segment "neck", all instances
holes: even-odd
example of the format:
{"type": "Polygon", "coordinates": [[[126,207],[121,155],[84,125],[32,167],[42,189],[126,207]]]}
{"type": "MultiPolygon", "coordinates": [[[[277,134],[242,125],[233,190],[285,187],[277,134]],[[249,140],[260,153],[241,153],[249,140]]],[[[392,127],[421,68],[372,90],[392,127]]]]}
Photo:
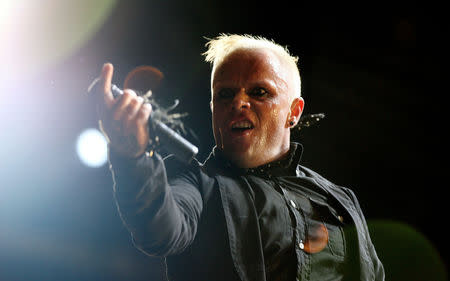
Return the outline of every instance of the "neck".
{"type": "Polygon", "coordinates": [[[245,168],[245,169],[258,167],[272,162],[280,160],[286,157],[289,153],[290,143],[286,143],[277,151],[268,155],[258,155],[244,156],[240,154],[236,154],[228,155],[225,151],[221,150],[222,155],[235,166],[239,168],[245,168]]]}

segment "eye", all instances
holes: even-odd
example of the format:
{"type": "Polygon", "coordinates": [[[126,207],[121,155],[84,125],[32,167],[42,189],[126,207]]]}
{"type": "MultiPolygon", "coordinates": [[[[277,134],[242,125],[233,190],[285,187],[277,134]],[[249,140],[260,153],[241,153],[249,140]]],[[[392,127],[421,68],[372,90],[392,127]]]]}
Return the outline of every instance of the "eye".
{"type": "Polygon", "coordinates": [[[266,89],[261,87],[257,87],[257,88],[252,89],[249,94],[256,97],[261,97],[259,98],[267,96],[269,93],[266,89]]]}
{"type": "Polygon", "coordinates": [[[228,88],[222,88],[224,89],[220,89],[217,94],[217,97],[220,98],[224,99],[228,98],[232,98],[234,95],[234,91],[232,89],[228,88]]]}

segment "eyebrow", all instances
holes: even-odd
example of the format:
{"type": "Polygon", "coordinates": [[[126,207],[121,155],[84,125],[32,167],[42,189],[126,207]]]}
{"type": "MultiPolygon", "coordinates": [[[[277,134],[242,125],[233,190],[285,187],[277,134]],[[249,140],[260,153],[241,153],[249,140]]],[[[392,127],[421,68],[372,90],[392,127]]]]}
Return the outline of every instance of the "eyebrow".
{"type": "MultiPolygon", "coordinates": [[[[285,89],[287,88],[287,84],[283,79],[279,78],[275,79],[266,79],[254,81],[250,81],[249,84],[250,84],[250,88],[259,87],[266,87],[268,86],[272,88],[278,88],[285,89]]],[[[217,82],[213,83],[212,88],[214,91],[218,88],[230,88],[237,89],[242,87],[233,85],[233,82],[225,81],[226,82],[220,81],[222,82],[217,82]]]]}

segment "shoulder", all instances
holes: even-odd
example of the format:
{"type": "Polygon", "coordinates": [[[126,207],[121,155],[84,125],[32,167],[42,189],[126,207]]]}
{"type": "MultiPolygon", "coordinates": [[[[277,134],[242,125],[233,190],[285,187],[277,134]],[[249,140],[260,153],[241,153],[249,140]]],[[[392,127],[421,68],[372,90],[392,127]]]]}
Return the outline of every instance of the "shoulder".
{"type": "Polygon", "coordinates": [[[194,158],[190,163],[186,163],[179,160],[173,156],[168,157],[164,158],[164,162],[166,169],[167,175],[170,183],[180,185],[178,184],[186,183],[190,184],[201,190],[203,193],[203,189],[208,189],[212,187],[214,183],[214,177],[208,174],[204,165],[194,158]]]}
{"type": "Polygon", "coordinates": [[[346,195],[351,198],[352,201],[357,201],[356,196],[353,190],[347,187],[332,182],[317,172],[307,167],[301,165],[297,165],[297,170],[302,172],[307,176],[312,178],[317,181],[321,185],[326,187],[329,191],[331,190],[335,192],[347,194],[346,195]]]}
{"type": "Polygon", "coordinates": [[[171,178],[176,177],[182,174],[193,172],[197,169],[198,169],[199,165],[195,158],[190,163],[186,163],[179,160],[173,155],[169,155],[163,158],[164,164],[165,165],[168,177],[171,178]]]}

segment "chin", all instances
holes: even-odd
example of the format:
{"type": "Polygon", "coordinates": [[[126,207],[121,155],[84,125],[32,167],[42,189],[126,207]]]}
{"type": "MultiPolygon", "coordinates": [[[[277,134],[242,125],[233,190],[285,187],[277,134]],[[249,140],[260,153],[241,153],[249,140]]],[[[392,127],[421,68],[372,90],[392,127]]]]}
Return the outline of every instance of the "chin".
{"type": "Polygon", "coordinates": [[[225,153],[231,162],[235,165],[240,168],[253,168],[258,166],[261,164],[258,164],[258,159],[255,159],[254,155],[248,151],[243,151],[237,152],[239,151],[235,151],[231,152],[225,153]]]}

